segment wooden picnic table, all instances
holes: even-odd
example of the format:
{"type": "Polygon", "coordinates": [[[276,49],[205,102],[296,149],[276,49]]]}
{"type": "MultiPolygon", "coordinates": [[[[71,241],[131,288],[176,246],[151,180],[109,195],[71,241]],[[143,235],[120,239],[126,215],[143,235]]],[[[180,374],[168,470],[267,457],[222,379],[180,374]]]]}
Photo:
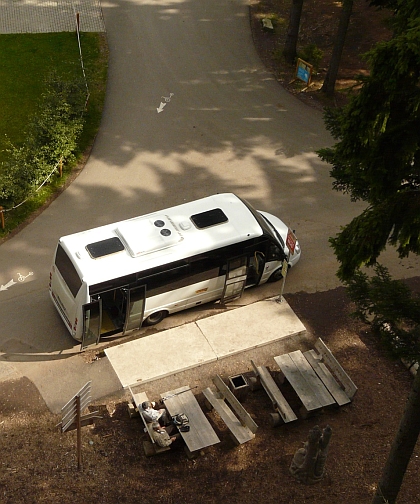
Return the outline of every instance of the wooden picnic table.
{"type": "Polygon", "coordinates": [[[212,445],[219,443],[220,441],[217,435],[199,405],[194,395],[187,385],[161,394],[161,398],[164,399],[164,403],[169,413],[172,417],[178,414],[184,413],[188,416],[190,429],[188,432],[180,432],[188,450],[192,454],[212,445]]]}
{"type": "Polygon", "coordinates": [[[318,377],[313,368],[300,350],[279,356],[274,357],[275,360],[281,371],[283,378],[287,380],[298,396],[302,404],[301,414],[304,418],[309,414],[336,404],[336,402],[322,381],[318,377]]]}

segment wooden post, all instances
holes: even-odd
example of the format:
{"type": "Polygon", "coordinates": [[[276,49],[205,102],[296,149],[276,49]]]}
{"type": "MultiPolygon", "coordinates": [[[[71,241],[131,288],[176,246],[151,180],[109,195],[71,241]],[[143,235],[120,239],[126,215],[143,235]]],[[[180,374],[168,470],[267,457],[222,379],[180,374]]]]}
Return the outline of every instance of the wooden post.
{"type": "Polygon", "coordinates": [[[59,165],[59,172],[60,178],[62,177],[63,165],[63,158],[60,158],[59,165]]]}
{"type": "Polygon", "coordinates": [[[78,11],[76,14],[77,30],[78,33],[80,30],[80,15],[78,11]]]}
{"type": "Polygon", "coordinates": [[[0,214],[1,224],[3,231],[5,228],[5,224],[3,208],[4,207],[0,206],[0,214]]]}
{"type": "Polygon", "coordinates": [[[81,400],[80,395],[76,396],[76,404],[77,410],[76,414],[77,432],[77,447],[78,467],[78,471],[82,470],[82,464],[81,443],[81,400]]]}

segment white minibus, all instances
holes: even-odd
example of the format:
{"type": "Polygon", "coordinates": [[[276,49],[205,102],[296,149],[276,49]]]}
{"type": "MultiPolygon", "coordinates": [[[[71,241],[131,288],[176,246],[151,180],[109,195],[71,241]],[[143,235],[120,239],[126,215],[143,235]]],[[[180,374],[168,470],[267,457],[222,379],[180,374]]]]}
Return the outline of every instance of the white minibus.
{"type": "Polygon", "coordinates": [[[49,291],[52,300],[73,338],[82,343],[82,348],[98,342],[100,338],[126,333],[145,325],[157,324],[167,315],[208,302],[218,300],[225,303],[241,296],[244,288],[280,279],[284,260],[292,267],[300,259],[300,246],[296,240],[292,254],[286,244],[286,238],[290,230],[279,218],[264,212],[255,210],[248,202],[231,193],[211,196],[153,213],[66,236],[59,239],[50,273],[49,291]]]}

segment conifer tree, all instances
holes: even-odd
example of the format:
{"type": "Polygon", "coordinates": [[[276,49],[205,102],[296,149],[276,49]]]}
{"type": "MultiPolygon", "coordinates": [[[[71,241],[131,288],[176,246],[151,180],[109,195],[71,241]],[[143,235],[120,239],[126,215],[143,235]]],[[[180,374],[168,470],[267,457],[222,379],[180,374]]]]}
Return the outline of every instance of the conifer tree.
{"type": "MultiPolygon", "coordinates": [[[[366,201],[366,209],[343,228],[341,232],[330,240],[339,263],[338,277],[355,288],[355,299],[359,298],[359,311],[365,301],[364,309],[380,321],[390,316],[397,324],[384,328],[401,347],[401,336],[407,337],[404,350],[411,347],[412,355],[418,358],[419,304],[413,301],[410,312],[404,314],[413,326],[409,335],[405,323],[405,332],[393,333],[394,329],[400,331],[399,316],[388,302],[384,304],[384,291],[372,297],[372,288],[376,289],[378,282],[360,276],[359,267],[375,265],[379,256],[388,244],[396,246],[398,255],[403,258],[411,253],[420,255],[420,0],[371,0],[373,6],[393,8],[394,14],[392,21],[393,37],[389,40],[378,44],[369,54],[370,74],[362,80],[361,90],[343,109],[327,110],[325,116],[327,127],[338,142],[331,148],[322,149],[318,153],[322,159],[332,164],[331,176],[336,180],[332,183],[335,189],[349,194],[352,200],[366,201]]],[[[420,371],[418,371],[413,387],[376,491],[372,504],[395,503],[407,467],[420,432],[420,371]]],[[[384,285],[391,285],[385,269],[381,271],[376,269],[384,285]]],[[[402,286],[392,284],[396,293],[402,286]]]]}
{"type": "Polygon", "coordinates": [[[420,254],[420,17],[420,2],[416,0],[391,0],[399,4],[392,22],[394,34],[391,40],[377,44],[369,54],[370,74],[361,79],[362,89],[343,109],[328,109],[325,114],[326,126],[338,142],[331,148],[321,149],[318,153],[322,159],[332,164],[331,176],[335,179],[332,186],[337,190],[349,194],[352,200],[364,200],[367,204],[365,211],[346,225],[338,235],[330,240],[340,264],[338,275],[343,280],[350,278],[355,269],[363,265],[373,265],[388,243],[396,246],[399,257],[406,257],[410,252],[420,254]]]}

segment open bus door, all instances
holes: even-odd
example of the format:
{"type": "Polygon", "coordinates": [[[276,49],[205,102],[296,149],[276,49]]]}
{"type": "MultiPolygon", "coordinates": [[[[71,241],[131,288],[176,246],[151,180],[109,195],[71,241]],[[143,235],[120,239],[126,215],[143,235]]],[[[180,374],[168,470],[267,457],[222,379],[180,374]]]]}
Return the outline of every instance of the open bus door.
{"type": "Polygon", "coordinates": [[[249,261],[249,265],[248,269],[246,286],[258,285],[264,272],[265,264],[266,262],[264,253],[259,251],[254,251],[250,257],[249,261]]]}
{"type": "Polygon", "coordinates": [[[83,305],[82,309],[83,311],[83,329],[81,346],[81,350],[85,349],[89,346],[100,343],[99,342],[101,330],[102,318],[102,300],[98,299],[90,303],[83,305]]]}
{"type": "Polygon", "coordinates": [[[146,286],[141,286],[128,289],[123,289],[125,300],[126,310],[124,326],[122,334],[124,334],[128,331],[140,328],[143,320],[145,306],[146,292],[146,286]]]}
{"type": "Polygon", "coordinates": [[[247,256],[243,256],[228,261],[224,288],[221,300],[222,304],[241,297],[246,285],[248,268],[247,265],[248,260],[247,256]]]}

